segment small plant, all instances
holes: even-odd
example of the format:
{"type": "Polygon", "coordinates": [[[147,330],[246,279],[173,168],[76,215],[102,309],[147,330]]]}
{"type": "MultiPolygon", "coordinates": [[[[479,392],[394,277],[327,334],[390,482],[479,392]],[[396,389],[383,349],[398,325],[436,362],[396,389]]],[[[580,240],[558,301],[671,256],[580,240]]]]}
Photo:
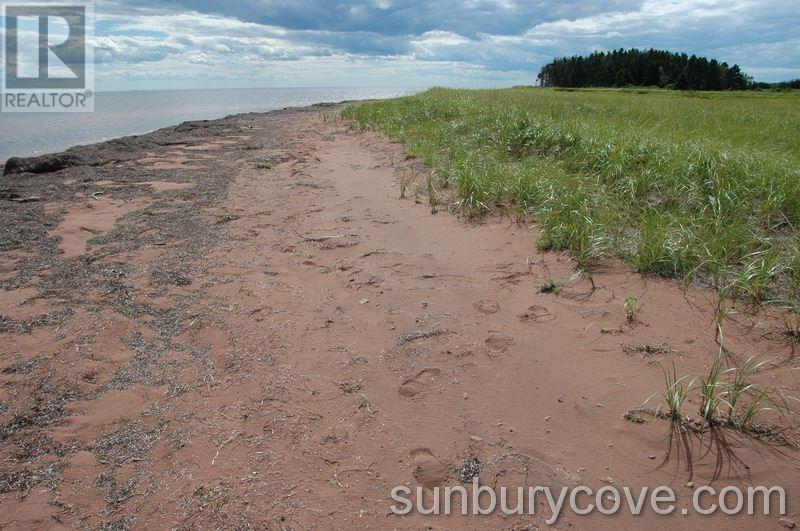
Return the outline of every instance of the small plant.
{"type": "Polygon", "coordinates": [[[256,169],[267,170],[272,169],[272,164],[268,162],[261,162],[256,165],[256,169]]]}
{"type": "Polygon", "coordinates": [[[749,405],[745,408],[744,413],[740,416],[731,416],[732,421],[739,427],[742,428],[752,423],[753,420],[756,415],[761,412],[773,409],[764,405],[769,400],[770,388],[768,387],[761,390],[753,399],[749,405]]]}
{"type": "Polygon", "coordinates": [[[727,298],[724,292],[719,292],[717,298],[717,304],[715,310],[715,342],[722,347],[724,344],[724,335],[723,330],[725,322],[729,314],[733,311],[726,306],[727,298]]]}
{"type": "Polygon", "coordinates": [[[437,211],[437,192],[435,186],[433,173],[430,173],[427,178],[427,192],[430,208],[431,206],[431,213],[436,215],[437,211]]]}
{"type": "Polygon", "coordinates": [[[712,365],[708,375],[700,378],[700,383],[698,388],[701,404],[699,412],[702,419],[709,425],[713,424],[715,420],[721,418],[721,407],[725,401],[728,391],[724,385],[720,381],[720,377],[727,372],[722,369],[722,359],[719,355],[712,365]]]}
{"type": "Polygon", "coordinates": [[[623,311],[626,317],[626,322],[630,325],[634,325],[637,321],[637,315],[639,308],[639,298],[635,296],[630,296],[625,299],[623,306],[623,311]]]}
{"type": "Polygon", "coordinates": [[[400,199],[405,199],[407,190],[411,183],[411,179],[406,174],[402,174],[400,181],[400,199]]]}
{"type": "Polygon", "coordinates": [[[726,396],[726,402],[728,407],[727,416],[734,419],[737,406],[741,403],[743,398],[755,390],[755,386],[751,382],[752,377],[767,361],[758,362],[756,355],[747,360],[741,366],[733,370],[734,376],[732,381],[727,385],[726,396]]]}
{"type": "Polygon", "coordinates": [[[558,295],[563,289],[563,284],[555,281],[551,279],[544,284],[539,288],[540,293],[549,294],[553,294],[558,295]]]}
{"type": "Polygon", "coordinates": [[[661,413],[661,407],[666,405],[666,410],[665,416],[674,422],[679,422],[683,420],[682,410],[684,403],[693,384],[693,381],[687,384],[688,375],[678,378],[677,371],[674,361],[671,365],[671,370],[662,367],[666,387],[661,396],[662,400],[658,408],[657,413],[661,413]]]}

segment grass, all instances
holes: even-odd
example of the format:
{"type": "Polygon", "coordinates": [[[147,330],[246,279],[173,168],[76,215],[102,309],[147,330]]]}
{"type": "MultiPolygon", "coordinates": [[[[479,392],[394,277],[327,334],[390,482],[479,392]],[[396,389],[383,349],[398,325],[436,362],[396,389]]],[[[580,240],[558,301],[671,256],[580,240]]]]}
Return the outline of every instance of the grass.
{"type": "Polygon", "coordinates": [[[696,377],[689,375],[679,376],[674,362],[668,367],[662,367],[664,378],[664,391],[653,395],[645,401],[645,405],[658,396],[661,400],[654,411],[643,407],[628,414],[629,420],[637,416],[632,413],[652,412],[658,417],[679,423],[700,432],[712,427],[726,427],[757,435],[768,428],[756,422],[760,414],[771,411],[784,420],[791,418],[795,411],[794,404],[798,399],[786,395],[772,383],[762,385],[755,382],[756,374],[766,365],[767,361],[754,356],[735,367],[724,367],[721,352],[711,366],[707,375],[696,377]],[[696,420],[684,413],[684,406],[694,396],[699,405],[696,420]]]}
{"type": "Polygon", "coordinates": [[[800,299],[800,93],[686,93],[652,90],[560,90],[520,88],[476,91],[435,89],[410,97],[359,104],[343,111],[355,127],[382,131],[406,145],[409,154],[436,168],[427,187],[431,194],[452,190],[452,206],[471,217],[496,209],[514,208],[520,217],[537,221],[542,231],[537,243],[544,250],[571,250],[582,269],[608,254],[618,255],[639,271],[677,278],[717,289],[733,298],[760,301],[800,299]]]}
{"type": "MultiPolygon", "coordinates": [[[[688,376],[678,377],[677,368],[673,362],[670,369],[662,367],[664,376],[665,385],[665,389],[661,396],[662,400],[662,405],[666,406],[666,416],[673,421],[677,421],[683,418],[682,413],[683,405],[687,399],[689,391],[694,382],[687,382],[688,376]]],[[[659,405],[659,413],[661,406],[659,405]]]]}
{"type": "Polygon", "coordinates": [[[700,382],[698,388],[698,392],[700,399],[700,416],[706,424],[712,424],[715,419],[720,417],[721,413],[721,409],[727,395],[720,378],[724,376],[726,372],[722,367],[722,359],[719,355],[712,365],[708,375],[700,378],[700,382]]]}
{"type": "Polygon", "coordinates": [[[546,282],[539,287],[539,292],[545,294],[553,294],[558,295],[563,291],[564,285],[563,283],[557,282],[551,279],[546,282]]]}

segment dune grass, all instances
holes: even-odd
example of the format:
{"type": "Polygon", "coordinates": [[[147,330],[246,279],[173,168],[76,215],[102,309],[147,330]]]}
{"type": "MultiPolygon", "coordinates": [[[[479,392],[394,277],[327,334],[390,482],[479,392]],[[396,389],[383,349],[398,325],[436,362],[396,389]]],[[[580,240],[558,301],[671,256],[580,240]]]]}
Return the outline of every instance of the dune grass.
{"type": "Polygon", "coordinates": [[[605,255],[618,255],[640,271],[678,278],[717,289],[734,298],[796,304],[800,297],[800,93],[687,93],[652,90],[562,90],[518,88],[476,91],[435,89],[410,97],[358,104],[343,111],[356,127],[381,131],[406,145],[409,156],[418,156],[435,169],[429,189],[452,190],[453,206],[469,216],[511,207],[519,216],[536,220],[542,230],[538,242],[543,249],[571,250],[582,268],[605,255]]]}

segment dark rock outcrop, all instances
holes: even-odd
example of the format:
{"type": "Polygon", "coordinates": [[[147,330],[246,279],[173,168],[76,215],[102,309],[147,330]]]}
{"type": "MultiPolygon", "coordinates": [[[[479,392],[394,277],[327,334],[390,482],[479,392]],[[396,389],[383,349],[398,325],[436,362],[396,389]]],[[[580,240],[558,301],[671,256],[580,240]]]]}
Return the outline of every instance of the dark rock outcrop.
{"type": "Polygon", "coordinates": [[[12,157],[7,160],[4,168],[3,175],[17,174],[22,173],[32,173],[37,174],[55,172],[67,168],[82,165],[88,163],[83,158],[68,152],[46,155],[28,158],[12,157]]]}

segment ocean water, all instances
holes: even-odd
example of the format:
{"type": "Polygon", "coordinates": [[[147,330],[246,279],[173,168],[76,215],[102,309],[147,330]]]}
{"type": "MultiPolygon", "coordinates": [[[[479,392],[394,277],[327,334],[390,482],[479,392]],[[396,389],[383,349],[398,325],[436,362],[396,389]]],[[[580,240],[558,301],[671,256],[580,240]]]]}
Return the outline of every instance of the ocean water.
{"type": "Polygon", "coordinates": [[[317,103],[351,100],[389,98],[412,93],[407,89],[325,88],[301,88],[297,89],[252,89],[147,91],[96,93],[95,113],[0,113],[0,162],[11,156],[26,156],[59,151],[74,145],[87,144],[124,136],[144,133],[190,120],[213,119],[246,112],[262,112],[296,106],[305,106],[317,103]]]}

